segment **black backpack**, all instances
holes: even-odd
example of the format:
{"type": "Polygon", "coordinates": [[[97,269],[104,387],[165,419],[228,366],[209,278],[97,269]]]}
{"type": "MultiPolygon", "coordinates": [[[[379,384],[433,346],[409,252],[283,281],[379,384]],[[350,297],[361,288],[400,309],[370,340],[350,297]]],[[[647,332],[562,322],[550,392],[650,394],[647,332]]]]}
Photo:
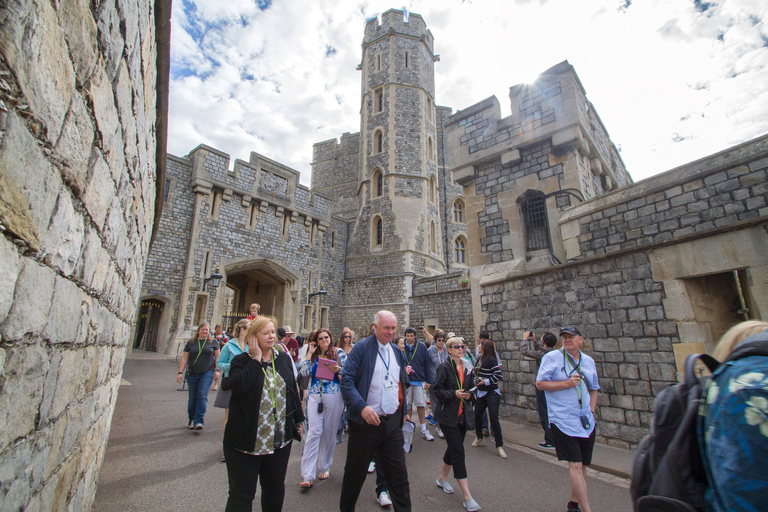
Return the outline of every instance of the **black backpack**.
{"type": "MultiPolygon", "coordinates": [[[[696,512],[704,510],[707,479],[699,448],[697,429],[697,422],[700,400],[712,376],[698,377],[694,369],[696,362],[701,361],[713,374],[720,364],[712,357],[706,354],[688,355],[685,366],[685,380],[661,391],[654,401],[654,415],[650,434],[641,440],[633,457],[630,490],[635,512],[696,512]]],[[[725,362],[753,355],[768,356],[768,333],[764,332],[748,337],[729,356],[725,362]]]]}

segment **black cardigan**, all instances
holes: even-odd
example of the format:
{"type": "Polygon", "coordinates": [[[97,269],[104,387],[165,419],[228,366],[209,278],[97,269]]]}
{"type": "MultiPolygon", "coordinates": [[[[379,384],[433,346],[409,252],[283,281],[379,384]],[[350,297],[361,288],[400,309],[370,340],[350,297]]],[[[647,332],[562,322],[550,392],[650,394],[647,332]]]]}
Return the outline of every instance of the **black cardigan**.
{"type": "MultiPolygon", "coordinates": [[[[458,421],[458,415],[460,403],[460,399],[456,398],[455,391],[459,389],[456,376],[456,365],[451,357],[448,360],[439,365],[436,371],[436,377],[432,387],[437,403],[434,412],[435,421],[441,424],[448,425],[455,425],[458,421]]],[[[474,386],[470,372],[464,364],[464,384],[463,388],[466,392],[474,386]]]]}
{"type": "MultiPolygon", "coordinates": [[[[232,393],[229,406],[229,415],[224,434],[224,446],[235,449],[249,452],[254,450],[258,427],[259,413],[264,381],[261,361],[253,360],[247,352],[235,356],[230,363],[229,383],[232,393]]],[[[284,437],[286,441],[291,439],[296,425],[301,423],[305,420],[294,373],[292,357],[278,350],[274,367],[286,383],[286,417],[284,437]]]]}

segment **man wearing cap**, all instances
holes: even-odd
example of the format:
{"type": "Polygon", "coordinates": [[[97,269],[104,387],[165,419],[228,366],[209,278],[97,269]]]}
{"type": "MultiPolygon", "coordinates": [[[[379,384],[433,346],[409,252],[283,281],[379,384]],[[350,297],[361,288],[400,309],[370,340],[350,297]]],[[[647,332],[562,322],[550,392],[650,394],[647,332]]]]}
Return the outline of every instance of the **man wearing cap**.
{"type": "Polygon", "coordinates": [[[284,326],[285,333],[285,337],[283,341],[286,346],[288,353],[292,356],[295,363],[299,361],[299,345],[297,340],[293,336],[294,333],[290,326],[284,326]]]}
{"type": "Polygon", "coordinates": [[[593,359],[580,351],[583,339],[578,329],[572,325],[559,329],[563,344],[563,349],[550,351],[541,360],[536,382],[537,389],[545,391],[548,415],[558,459],[568,462],[571,487],[571,495],[567,508],[569,512],[591,512],[587,496],[586,479],[586,466],[590,465],[595,439],[595,421],[594,414],[599,386],[595,363],[593,359]]]}

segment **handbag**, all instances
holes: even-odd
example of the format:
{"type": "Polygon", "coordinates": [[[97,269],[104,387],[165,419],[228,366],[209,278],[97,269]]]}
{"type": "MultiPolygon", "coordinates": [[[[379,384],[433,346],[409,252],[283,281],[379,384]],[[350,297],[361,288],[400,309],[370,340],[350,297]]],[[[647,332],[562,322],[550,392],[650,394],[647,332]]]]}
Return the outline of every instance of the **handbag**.
{"type": "Polygon", "coordinates": [[[475,419],[475,411],[471,401],[467,400],[464,403],[463,415],[465,425],[468,431],[475,430],[476,426],[475,419]]]}

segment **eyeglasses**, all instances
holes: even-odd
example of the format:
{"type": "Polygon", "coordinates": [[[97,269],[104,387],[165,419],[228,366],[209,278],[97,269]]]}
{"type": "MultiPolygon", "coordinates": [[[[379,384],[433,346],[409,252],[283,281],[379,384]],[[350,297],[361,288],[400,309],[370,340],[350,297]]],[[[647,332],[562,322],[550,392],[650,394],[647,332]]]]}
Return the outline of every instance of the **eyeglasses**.
{"type": "Polygon", "coordinates": [[[453,348],[458,350],[462,350],[466,349],[466,345],[459,345],[455,344],[450,348],[453,348]]]}
{"type": "Polygon", "coordinates": [[[350,335],[345,335],[344,338],[352,338],[352,336],[350,335]]]}

